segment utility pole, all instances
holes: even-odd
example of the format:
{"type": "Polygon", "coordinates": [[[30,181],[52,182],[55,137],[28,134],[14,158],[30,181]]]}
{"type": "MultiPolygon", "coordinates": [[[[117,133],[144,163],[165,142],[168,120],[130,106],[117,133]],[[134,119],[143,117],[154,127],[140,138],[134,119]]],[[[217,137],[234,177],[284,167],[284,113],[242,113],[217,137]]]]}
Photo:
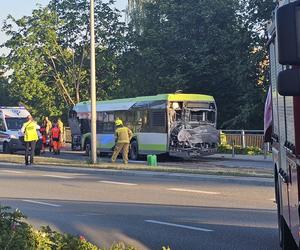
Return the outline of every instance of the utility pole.
{"type": "Polygon", "coordinates": [[[91,89],[91,159],[93,165],[97,162],[97,154],[96,123],[96,87],[95,66],[95,42],[94,21],[94,0],[90,0],[90,40],[91,38],[90,45],[90,69],[91,75],[90,79],[91,89]]]}

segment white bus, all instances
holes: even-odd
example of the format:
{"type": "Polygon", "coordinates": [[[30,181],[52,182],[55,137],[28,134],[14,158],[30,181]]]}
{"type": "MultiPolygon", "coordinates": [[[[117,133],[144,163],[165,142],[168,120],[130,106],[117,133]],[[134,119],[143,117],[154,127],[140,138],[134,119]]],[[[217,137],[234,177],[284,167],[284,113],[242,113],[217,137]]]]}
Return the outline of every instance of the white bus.
{"type": "MultiPolygon", "coordinates": [[[[139,155],[156,154],[166,154],[173,156],[186,158],[212,154],[216,152],[219,139],[219,133],[216,128],[217,116],[217,110],[215,101],[212,96],[197,94],[181,94],[161,94],[154,96],[145,96],[133,98],[120,99],[97,102],[97,149],[101,152],[111,152],[115,142],[114,132],[115,128],[114,122],[118,117],[134,132],[134,136],[131,141],[130,158],[137,159],[139,155]]],[[[74,106],[70,112],[69,121],[72,134],[72,149],[80,148],[88,153],[90,149],[90,120],[91,116],[90,107],[90,102],[80,102],[74,106]]]]}

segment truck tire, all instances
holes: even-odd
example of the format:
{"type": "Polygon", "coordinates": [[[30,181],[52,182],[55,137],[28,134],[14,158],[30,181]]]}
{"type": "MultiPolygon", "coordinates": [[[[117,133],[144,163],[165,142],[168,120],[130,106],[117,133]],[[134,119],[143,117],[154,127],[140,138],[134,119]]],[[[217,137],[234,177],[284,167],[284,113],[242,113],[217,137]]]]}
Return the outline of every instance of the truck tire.
{"type": "Polygon", "coordinates": [[[281,223],[282,241],[282,249],[285,250],[298,250],[298,248],[295,242],[288,226],[287,225],[283,216],[281,216],[281,223]]]}
{"type": "Polygon", "coordinates": [[[137,160],[139,155],[138,154],[138,144],[136,140],[132,140],[130,144],[129,157],[132,160],[137,160]]]}

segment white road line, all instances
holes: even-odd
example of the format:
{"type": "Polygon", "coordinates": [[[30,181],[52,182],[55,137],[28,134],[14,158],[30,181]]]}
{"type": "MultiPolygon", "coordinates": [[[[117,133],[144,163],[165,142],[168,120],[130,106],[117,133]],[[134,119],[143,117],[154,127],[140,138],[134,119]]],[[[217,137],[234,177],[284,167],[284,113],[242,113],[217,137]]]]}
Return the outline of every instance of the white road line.
{"type": "Polygon", "coordinates": [[[189,189],[173,188],[169,188],[166,190],[172,191],[187,192],[197,193],[206,194],[217,195],[221,193],[219,192],[213,192],[207,191],[197,190],[189,189]]]}
{"type": "Polygon", "coordinates": [[[1,170],[1,172],[10,173],[21,174],[25,173],[20,171],[6,170],[1,170]]]}
{"type": "Polygon", "coordinates": [[[100,181],[98,182],[109,184],[124,185],[131,186],[135,186],[138,184],[130,183],[121,182],[107,181],[100,181]]]}
{"type": "Polygon", "coordinates": [[[61,205],[54,204],[50,203],[42,202],[31,200],[22,200],[22,201],[30,203],[38,204],[50,206],[55,207],[60,207],[61,205]]]}
{"type": "Polygon", "coordinates": [[[176,227],[187,229],[199,231],[208,232],[212,232],[214,231],[209,229],[203,228],[195,227],[183,225],[171,223],[164,222],[160,221],[152,220],[145,220],[145,222],[151,223],[164,225],[176,227]]]}
{"type": "Polygon", "coordinates": [[[74,177],[67,176],[53,175],[43,175],[41,176],[48,177],[56,178],[67,179],[73,179],[74,177]]]}

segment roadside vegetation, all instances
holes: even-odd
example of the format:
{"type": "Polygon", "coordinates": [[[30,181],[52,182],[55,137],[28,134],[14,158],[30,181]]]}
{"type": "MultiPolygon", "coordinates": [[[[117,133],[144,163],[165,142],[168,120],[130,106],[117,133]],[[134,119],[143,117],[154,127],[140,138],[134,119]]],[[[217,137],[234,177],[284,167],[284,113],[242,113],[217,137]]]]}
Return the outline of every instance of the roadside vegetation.
{"type": "MultiPolygon", "coordinates": [[[[206,0],[200,1],[188,0],[184,1],[166,0],[142,1],[130,0],[126,18],[129,23],[124,23],[124,13],[114,8],[113,0],[106,3],[96,0],[95,4],[96,56],[97,100],[139,96],[170,92],[180,89],[187,93],[202,93],[215,96],[218,108],[218,127],[236,129],[261,129],[263,125],[263,107],[266,90],[269,83],[267,73],[268,63],[267,52],[264,45],[267,39],[266,24],[271,18],[272,10],[275,4],[273,0],[220,0],[216,1],[206,0]]],[[[36,8],[31,15],[18,18],[8,16],[2,28],[9,38],[2,46],[10,51],[1,57],[0,92],[5,94],[0,97],[0,105],[25,105],[34,116],[67,116],[69,108],[75,103],[89,99],[89,0],[50,0],[48,6],[36,8]]]]}
{"type": "Polygon", "coordinates": [[[101,248],[93,244],[87,240],[82,235],[76,236],[64,233],[61,233],[53,230],[48,226],[43,227],[38,230],[26,222],[26,217],[20,210],[13,210],[9,207],[0,206],[0,249],[5,250],[79,250],[136,250],[136,248],[122,243],[116,243],[108,248],[101,248]]]}
{"type": "Polygon", "coordinates": [[[233,149],[233,146],[228,144],[220,144],[218,147],[218,153],[232,154],[233,150],[235,154],[250,155],[263,155],[264,153],[262,149],[258,147],[254,146],[246,146],[244,149],[243,147],[239,145],[235,145],[233,149]]]}

